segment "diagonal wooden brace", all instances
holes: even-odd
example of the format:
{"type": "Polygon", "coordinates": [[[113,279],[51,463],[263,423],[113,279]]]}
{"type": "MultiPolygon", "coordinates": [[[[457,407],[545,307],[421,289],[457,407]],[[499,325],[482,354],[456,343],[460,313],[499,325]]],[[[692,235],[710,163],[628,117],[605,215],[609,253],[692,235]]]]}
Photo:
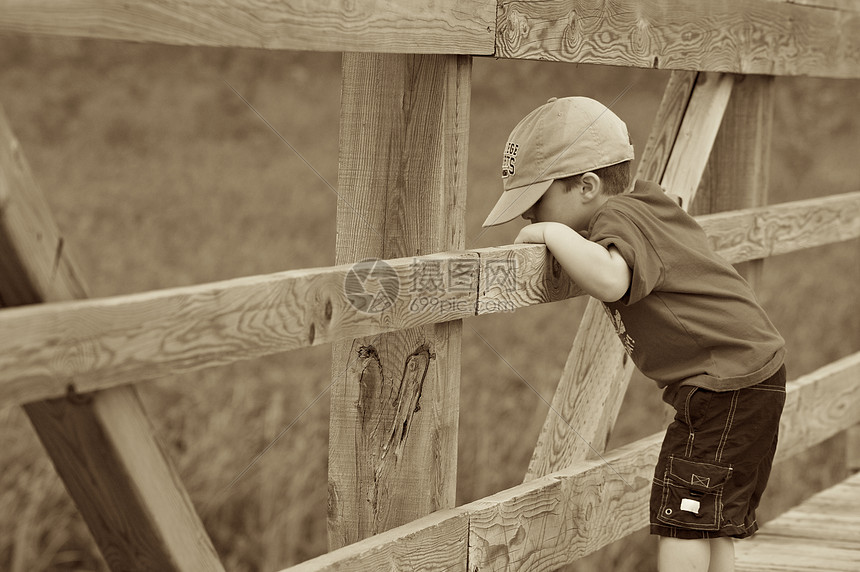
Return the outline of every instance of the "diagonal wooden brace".
{"type": "MultiPolygon", "coordinates": [[[[133,385],[90,393],[79,394],[70,386],[68,397],[24,404],[25,410],[72,498],[86,521],[111,570],[157,570],[161,571],[224,570],[177,473],[159,446],[133,385]]],[[[0,306],[12,306],[85,297],[87,292],[36,182],[3,113],[0,108],[0,306]]]]}

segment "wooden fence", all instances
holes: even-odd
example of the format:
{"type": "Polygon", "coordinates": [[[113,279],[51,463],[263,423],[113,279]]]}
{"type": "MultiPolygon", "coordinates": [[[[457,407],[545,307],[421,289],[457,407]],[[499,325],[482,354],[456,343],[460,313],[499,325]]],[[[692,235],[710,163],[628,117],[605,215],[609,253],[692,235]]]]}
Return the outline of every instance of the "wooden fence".
{"type": "MultiPolygon", "coordinates": [[[[333,387],[329,465],[329,553],[292,569],[549,570],[575,560],[647,525],[647,490],[661,434],[606,453],[604,449],[632,371],[631,365],[597,302],[590,300],[523,485],[457,508],[454,506],[462,318],[582,295],[540,245],[463,250],[472,55],[674,69],[636,173],[685,198],[719,252],[756,281],[764,257],[860,237],[860,192],[767,206],[767,181],[774,75],[810,75],[834,78],[860,78],[860,2],[848,0],[614,0],[466,0],[358,2],[247,2],[220,0],[112,2],[105,0],[1,0],[0,32],[86,36],[172,44],[344,51],[340,142],[337,265],[87,301],[86,289],[5,117],[0,121],[0,303],[0,401],[22,405],[112,569],[222,570],[222,565],[175,471],[154,436],[133,385],[140,381],[324,343],[333,343],[333,387]],[[354,261],[383,258],[400,283],[399,296],[380,312],[362,312],[351,303],[343,288],[354,261]],[[433,306],[416,307],[409,286],[421,264],[457,267],[457,288],[444,288],[433,306]],[[510,282],[491,279],[495,262],[516,270],[510,282]]],[[[790,383],[778,457],[788,457],[860,422],[860,352],[790,383]]]]}

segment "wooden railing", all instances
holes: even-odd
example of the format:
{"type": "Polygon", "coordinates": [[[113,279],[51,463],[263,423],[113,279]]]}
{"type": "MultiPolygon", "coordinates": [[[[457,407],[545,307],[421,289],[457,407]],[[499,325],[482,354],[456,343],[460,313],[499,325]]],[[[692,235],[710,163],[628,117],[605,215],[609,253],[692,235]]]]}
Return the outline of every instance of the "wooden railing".
{"type": "MultiPolygon", "coordinates": [[[[844,0],[602,1],[464,1],[359,3],[217,1],[112,3],[105,0],[0,0],[0,32],[71,35],[177,44],[348,51],[343,62],[337,265],[87,301],[86,289],[6,119],[0,115],[0,296],[0,315],[0,402],[22,404],[112,569],[218,570],[223,568],[175,471],[153,436],[133,383],[324,343],[334,343],[334,374],[353,381],[333,388],[329,484],[330,553],[296,566],[293,570],[342,569],[554,569],[647,525],[647,492],[661,434],[606,453],[605,446],[632,370],[597,301],[590,301],[523,484],[467,505],[454,507],[461,319],[483,313],[513,309],[582,295],[540,245],[464,250],[465,173],[472,55],[686,70],[673,72],[636,174],[658,182],[693,208],[716,250],[756,282],[762,258],[860,237],[860,192],[766,206],[773,74],[860,78],[860,3],[844,0]],[[356,260],[382,258],[401,288],[382,311],[364,312],[351,302],[343,286],[356,260]],[[457,266],[457,287],[435,292],[433,304],[417,304],[412,284],[423,265],[457,266]],[[513,271],[504,284],[490,279],[494,263],[513,271]]],[[[786,458],[860,422],[859,352],[790,383],[778,455],[786,458]]]]}
{"type": "MultiPolygon", "coordinates": [[[[396,275],[401,293],[388,308],[374,313],[363,312],[349,302],[343,285],[352,265],[290,271],[129,295],[17,307],[0,313],[0,402],[22,403],[65,396],[72,385],[76,391],[93,391],[346,339],[448,321],[570,298],[584,294],[557,267],[542,245],[512,245],[383,261],[396,275]],[[440,290],[430,303],[419,303],[413,286],[419,266],[428,262],[446,267],[457,263],[465,270],[456,289],[440,290]],[[511,262],[504,267],[517,269],[516,281],[483,290],[481,274],[495,261],[511,262]]],[[[860,191],[815,199],[697,217],[718,253],[734,264],[860,237],[860,191]]]]}

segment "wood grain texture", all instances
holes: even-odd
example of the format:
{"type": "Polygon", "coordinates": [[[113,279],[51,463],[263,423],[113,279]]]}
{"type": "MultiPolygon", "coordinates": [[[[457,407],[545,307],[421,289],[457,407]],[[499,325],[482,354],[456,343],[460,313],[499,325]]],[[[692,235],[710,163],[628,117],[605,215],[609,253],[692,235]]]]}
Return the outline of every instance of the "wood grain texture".
{"type": "Polygon", "coordinates": [[[4,112],[0,107],[0,281],[2,285],[0,296],[0,306],[14,306],[67,299],[86,297],[86,286],[43,197],[18,141],[11,130],[4,112]]]}
{"type": "Polygon", "coordinates": [[[0,375],[9,375],[9,383],[0,383],[0,399],[21,403],[41,398],[63,396],[70,383],[82,391],[225,364],[358,335],[367,335],[474,315],[478,280],[477,253],[453,254],[391,260],[379,266],[382,278],[391,278],[399,285],[397,298],[381,297],[375,309],[363,300],[360,282],[348,280],[355,275],[352,264],[320,269],[291,271],[268,275],[96,300],[30,306],[0,311],[0,346],[6,349],[0,356],[0,375]],[[446,279],[442,288],[430,290],[421,281],[427,268],[446,279]],[[447,272],[456,268],[457,287],[451,289],[447,272]]]}
{"type": "MultiPolygon", "coordinates": [[[[469,570],[553,570],[593,552],[646,526],[649,490],[654,466],[662,439],[661,432],[606,454],[605,459],[579,462],[567,468],[462,507],[471,513],[469,570]]],[[[787,430],[779,436],[782,444],[777,453],[777,460],[782,460],[855,424],[860,417],[860,387],[856,383],[860,370],[860,352],[843,359],[789,384],[783,427],[804,427],[802,435],[787,430]],[[805,421],[809,417],[819,421],[809,424],[805,421]]]]}
{"type": "MultiPolygon", "coordinates": [[[[190,371],[357,336],[365,336],[487,313],[501,312],[583,294],[563,273],[552,273],[552,260],[542,245],[516,245],[385,261],[402,281],[399,296],[392,306],[378,313],[363,313],[351,305],[343,287],[351,265],[292,271],[118,297],[34,305],[0,310],[0,346],[8,349],[0,354],[0,402],[21,403],[65,395],[70,382],[80,390],[93,390],[190,371]],[[424,263],[443,274],[445,288],[425,292],[419,267],[424,263]],[[493,273],[515,269],[514,285],[493,273]],[[457,287],[449,288],[448,269],[454,269],[457,287]],[[485,265],[500,263],[502,270],[493,270],[485,265]]],[[[697,217],[718,253],[735,263],[860,237],[860,192],[697,217]]]]}
{"type": "Polygon", "coordinates": [[[857,423],[860,415],[860,353],[856,353],[831,363],[794,382],[792,390],[788,394],[781,422],[777,458],[788,458],[857,423]]]}
{"type": "Polygon", "coordinates": [[[71,496],[88,525],[110,570],[220,571],[224,569],[175,469],[165,456],[132,385],[103,391],[32,403],[25,406],[25,410],[71,496]]]}
{"type": "Polygon", "coordinates": [[[836,9],[846,11],[860,11],[860,1],[856,0],[768,0],[771,1],[796,4],[828,9],[836,9]]]}
{"type": "Polygon", "coordinates": [[[696,0],[658,0],[650,2],[623,0],[608,3],[600,0],[501,0],[497,16],[496,39],[496,57],[550,60],[646,68],[677,69],[775,75],[805,75],[840,78],[856,78],[860,73],[860,15],[856,10],[829,9],[767,0],[723,0],[719,2],[700,2],[696,0]]]}
{"type": "Polygon", "coordinates": [[[739,572],[791,572],[801,570],[856,571],[860,562],[860,473],[814,495],[799,505],[764,525],[754,537],[737,545],[735,569],[739,572]]]}
{"type": "MultiPolygon", "coordinates": [[[[597,457],[603,453],[616,419],[634,367],[619,341],[614,327],[607,317],[602,303],[595,299],[589,300],[532,456],[524,481],[561,469],[576,461],[597,457]]],[[[672,152],[696,83],[696,72],[674,72],[670,77],[635,176],[642,179],[660,181],[672,152]]]]}
{"type": "Polygon", "coordinates": [[[113,2],[105,0],[0,0],[0,32],[64,35],[171,44],[299,50],[471,54],[493,54],[496,3],[492,0],[443,0],[431,3],[414,0],[385,0],[378,2],[318,2],[262,0],[247,2],[236,0],[208,0],[113,2]]]}
{"type": "Polygon", "coordinates": [[[719,130],[708,157],[708,163],[698,188],[697,197],[689,210],[690,214],[697,215],[759,207],[767,202],[769,179],[773,105],[773,76],[749,76],[735,78],[730,98],[725,108],[719,130]]]}
{"type": "MultiPolygon", "coordinates": [[[[721,212],[761,206],[768,203],[771,141],[773,118],[774,80],[772,76],[751,76],[737,77],[730,100],[725,110],[719,132],[712,148],[705,171],[700,182],[696,200],[691,206],[691,214],[721,212]]],[[[738,265],[736,268],[755,290],[760,281],[765,267],[762,259],[738,265]]]]}
{"type": "Polygon", "coordinates": [[[660,183],[666,191],[682,198],[682,207],[688,210],[693,203],[708,162],[711,151],[718,135],[724,114],[730,98],[736,77],[726,74],[700,73],[682,122],[660,183]]]}
{"type": "Polygon", "coordinates": [[[479,284],[480,289],[476,311],[477,315],[509,311],[537,304],[567,299],[585,294],[579,286],[573,283],[557,261],[543,245],[520,244],[502,247],[492,247],[475,250],[481,260],[481,269],[479,284]]]}
{"type": "MultiPolygon", "coordinates": [[[[340,549],[290,569],[305,572],[313,570],[344,569],[343,562],[360,563],[356,555],[367,555],[387,567],[407,548],[422,554],[429,549],[428,540],[418,540],[421,527],[432,528],[431,534],[448,539],[462,533],[460,519],[467,518],[469,533],[468,570],[533,571],[553,570],[589,554],[646,526],[648,519],[648,499],[654,464],[663,438],[661,432],[607,453],[603,459],[581,461],[564,469],[459,507],[440,511],[418,522],[407,524],[340,549]],[[404,543],[405,536],[417,540],[404,543]]],[[[860,388],[855,381],[860,374],[860,352],[842,359],[788,384],[786,406],[781,439],[786,444],[777,451],[777,462],[828,438],[860,421],[860,388]],[[807,417],[821,419],[802,435],[788,431],[784,427],[803,426],[807,417]]],[[[459,552],[461,546],[446,542],[434,556],[442,562],[455,562],[448,550],[459,552]]],[[[451,570],[464,570],[462,563],[451,570]]]]}
{"type": "Polygon", "coordinates": [[[662,180],[670,156],[673,150],[694,89],[697,83],[699,73],[692,71],[673,71],[670,76],[664,91],[660,105],[654,118],[648,138],[641,152],[641,159],[635,174],[635,178],[658,182],[662,180]]]}
{"type": "Polygon", "coordinates": [[[346,572],[360,571],[389,572],[413,571],[444,572],[466,572],[469,522],[468,513],[460,508],[441,510],[367,539],[333,551],[287,569],[291,572],[341,571],[346,572]]]}
{"type": "MultiPolygon", "coordinates": [[[[223,570],[219,559],[173,466],[162,452],[133,386],[81,394],[69,383],[67,397],[27,404],[24,408],[65,485],[89,527],[109,567],[114,570],[223,570]]],[[[83,297],[86,293],[45,202],[3,114],[0,109],[0,258],[4,274],[0,280],[0,297],[4,305],[33,304],[40,301],[83,297]]],[[[4,353],[31,350],[3,345],[4,353]]]]}
{"type": "Polygon", "coordinates": [[[735,263],[753,260],[860,237],[860,192],[853,192],[817,199],[810,199],[762,207],[698,216],[697,221],[707,233],[711,245],[719,254],[730,262],[735,263]]]}
{"type": "Polygon", "coordinates": [[[528,481],[561,469],[577,461],[599,457],[604,451],[627,387],[634,366],[619,342],[615,329],[607,318],[601,301],[590,299],[586,308],[536,445],[524,481],[528,481]]]}
{"type": "Polygon", "coordinates": [[[466,506],[470,511],[469,570],[551,571],[592,553],[610,542],[621,539],[647,523],[648,493],[662,435],[657,434],[613,452],[603,460],[581,462],[567,469],[539,478],[466,506]]]}
{"type": "MultiPolygon", "coordinates": [[[[343,263],[370,257],[413,256],[464,247],[466,170],[471,80],[471,58],[459,56],[432,56],[344,54],[340,138],[337,261],[343,263]]],[[[333,352],[329,454],[329,491],[328,524],[330,547],[343,546],[455,504],[459,394],[461,321],[447,322],[334,344],[333,352]]]]}

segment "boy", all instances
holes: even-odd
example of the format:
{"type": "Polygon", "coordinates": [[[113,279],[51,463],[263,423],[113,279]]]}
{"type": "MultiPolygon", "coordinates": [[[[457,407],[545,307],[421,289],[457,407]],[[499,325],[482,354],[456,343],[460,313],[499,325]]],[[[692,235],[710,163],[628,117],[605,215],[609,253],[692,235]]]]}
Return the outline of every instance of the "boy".
{"type": "Polygon", "coordinates": [[[544,243],[572,279],[587,293],[602,301],[626,350],[637,367],[663,390],[663,397],[677,412],[666,433],[654,475],[650,505],[651,533],[659,536],[658,568],[661,572],[732,571],[734,566],[733,538],[750,537],[757,529],[755,511],[769,477],[785,395],[784,341],[757,302],[751,288],[729,264],[713,252],[702,229],[656,183],[629,180],[633,150],[625,124],[602,104],[587,98],[575,97],[551,100],[525,117],[513,130],[504,150],[502,175],[504,191],[483,226],[501,224],[520,216],[532,222],[517,235],[516,243],[544,243]]]}

